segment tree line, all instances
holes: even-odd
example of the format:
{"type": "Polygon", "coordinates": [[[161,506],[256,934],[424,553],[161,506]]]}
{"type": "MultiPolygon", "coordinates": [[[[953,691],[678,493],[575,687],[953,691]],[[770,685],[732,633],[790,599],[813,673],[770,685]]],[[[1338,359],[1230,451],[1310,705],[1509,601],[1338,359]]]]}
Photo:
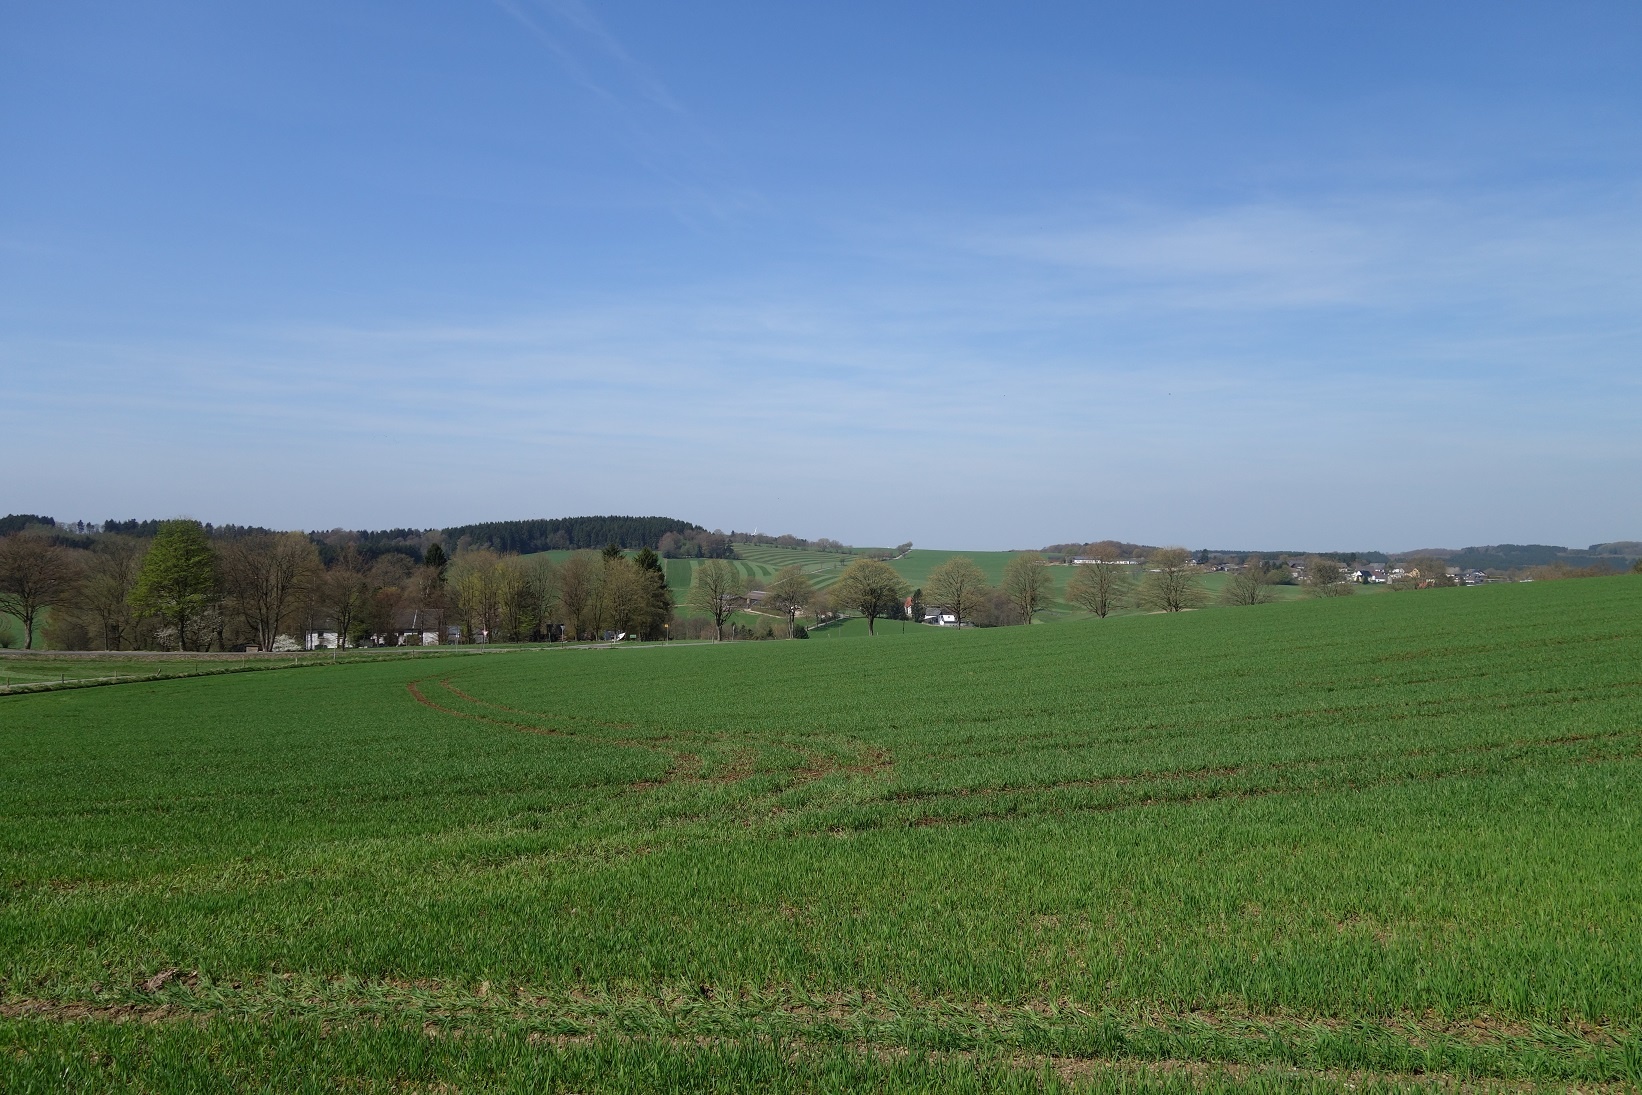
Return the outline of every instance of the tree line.
{"type": "Polygon", "coordinates": [[[684,538],[698,536],[706,531],[696,524],[668,517],[590,516],[487,522],[443,529],[443,541],[449,544],[485,548],[504,553],[528,554],[552,550],[599,550],[612,543],[625,550],[656,549],[665,536],[684,538]]]}
{"type": "Polygon", "coordinates": [[[597,551],[578,551],[559,564],[542,555],[525,557],[467,545],[448,556],[438,541],[428,546],[418,561],[400,551],[382,551],[371,557],[358,540],[303,533],[258,531],[216,536],[198,521],[180,519],[156,523],[151,538],[98,532],[87,547],[65,544],[46,527],[28,527],[0,539],[0,609],[21,622],[21,637],[0,628],[0,644],[69,649],[196,651],[299,648],[310,632],[326,633],[329,645],[352,646],[375,642],[508,642],[592,638],[612,630],[649,639],[664,638],[674,610],[659,555],[647,546],[630,555],[614,542],[597,551]]]}

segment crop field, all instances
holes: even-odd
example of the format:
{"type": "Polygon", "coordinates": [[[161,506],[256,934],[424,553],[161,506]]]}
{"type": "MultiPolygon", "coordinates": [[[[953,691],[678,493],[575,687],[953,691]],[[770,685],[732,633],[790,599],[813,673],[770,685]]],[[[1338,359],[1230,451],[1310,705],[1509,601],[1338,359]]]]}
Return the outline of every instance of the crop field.
{"type": "Polygon", "coordinates": [[[13,651],[0,652],[0,693],[61,685],[126,682],[249,671],[307,667],[318,665],[495,654],[502,647],[443,647],[370,648],[281,653],[200,653],[13,651]]]}
{"type": "Polygon", "coordinates": [[[1636,1090],[1642,1083],[1642,578],[1622,577],[1353,598],[977,631],[922,629],[791,642],[549,649],[166,680],[0,698],[0,1091],[1042,1091],[1636,1090]]]}

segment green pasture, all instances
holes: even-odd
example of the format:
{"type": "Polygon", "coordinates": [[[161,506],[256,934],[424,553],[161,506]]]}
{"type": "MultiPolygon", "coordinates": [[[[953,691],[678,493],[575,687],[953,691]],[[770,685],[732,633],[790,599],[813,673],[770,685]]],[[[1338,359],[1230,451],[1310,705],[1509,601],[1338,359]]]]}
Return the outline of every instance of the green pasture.
{"type": "Polygon", "coordinates": [[[362,662],[0,696],[0,1090],[775,1090],[1634,1090],[1642,1080],[1642,577],[1615,577],[1067,622],[1051,627],[826,634],[805,642],[538,648],[478,657],[362,662]]]}
{"type": "MultiPolygon", "coordinates": [[[[24,650],[26,631],[20,619],[8,613],[0,612],[0,638],[4,638],[8,645],[0,647],[0,649],[24,650]]],[[[42,635],[49,618],[49,608],[42,610],[36,621],[34,637],[34,649],[39,649],[43,646],[42,635]]]]}

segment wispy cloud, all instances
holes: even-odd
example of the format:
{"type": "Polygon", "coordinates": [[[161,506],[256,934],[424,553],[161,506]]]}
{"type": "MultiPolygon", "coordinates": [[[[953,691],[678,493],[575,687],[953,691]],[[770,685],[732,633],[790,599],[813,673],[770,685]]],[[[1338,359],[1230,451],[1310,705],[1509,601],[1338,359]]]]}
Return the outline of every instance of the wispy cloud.
{"type": "Polygon", "coordinates": [[[1389,309],[1502,307],[1502,321],[1557,314],[1629,316],[1642,276],[1642,199],[1622,194],[1588,206],[1575,194],[1518,194],[1503,198],[1470,200],[1370,196],[1240,204],[1205,210],[1117,204],[941,232],[954,250],[1009,265],[1010,273],[1054,274],[1070,292],[1097,290],[1085,304],[1186,312],[1224,310],[1257,313],[1346,308],[1389,309]]]}
{"type": "Polygon", "coordinates": [[[651,66],[638,59],[583,0],[495,0],[498,7],[553,57],[557,65],[569,79],[589,93],[624,136],[627,149],[636,161],[671,190],[673,212],[683,221],[694,224],[702,215],[717,221],[761,202],[751,187],[727,181],[722,166],[722,149],[698,118],[675,96],[651,66]]]}
{"type": "MultiPolygon", "coordinates": [[[[1633,367],[1642,334],[1632,303],[1642,259],[1629,205],[1506,212],[1429,203],[1342,199],[1195,209],[1107,205],[1041,216],[863,231],[843,263],[579,299],[497,318],[248,326],[135,342],[0,339],[0,360],[34,363],[7,392],[6,424],[43,452],[27,421],[69,422],[106,437],[163,429],[229,451],[247,439],[279,453],[394,453],[424,479],[461,481],[473,510],[514,512],[536,476],[552,473],[554,500],[631,487],[659,468],[653,504],[702,517],[828,532],[844,517],[803,519],[815,502],[839,515],[843,481],[872,513],[900,513],[910,496],[930,507],[918,535],[986,547],[967,515],[984,509],[1000,527],[1040,528],[1045,513],[1098,504],[1103,528],[1128,535],[1192,539],[1165,520],[1143,484],[1163,478],[1216,539],[1307,542],[1308,522],[1350,532],[1394,521],[1441,540],[1455,512],[1423,493],[1417,523],[1392,495],[1368,503],[1336,488],[1362,468],[1414,482],[1461,476],[1507,512],[1525,483],[1551,503],[1562,496],[1543,481],[1548,460],[1602,488],[1638,465],[1633,438],[1642,427],[1642,378],[1633,367]],[[1306,508],[1228,503],[1245,486],[1315,499],[1306,508]],[[699,483],[688,470],[698,453],[715,470],[699,483]],[[75,374],[72,392],[51,377],[75,374]]],[[[1024,542],[1081,533],[1086,518],[1024,542]]],[[[387,505],[360,484],[356,504],[387,505]]]]}

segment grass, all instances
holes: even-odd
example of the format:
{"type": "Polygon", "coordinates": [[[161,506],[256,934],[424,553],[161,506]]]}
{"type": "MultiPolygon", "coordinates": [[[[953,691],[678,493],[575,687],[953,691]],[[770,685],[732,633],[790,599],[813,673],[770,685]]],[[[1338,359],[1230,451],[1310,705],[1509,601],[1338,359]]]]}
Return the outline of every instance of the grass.
{"type": "Polygon", "coordinates": [[[238,654],[224,653],[0,651],[0,694],[56,687],[153,680],[322,665],[494,653],[498,647],[458,647],[369,648],[334,651],[238,654]]]}
{"type": "Polygon", "coordinates": [[[461,660],[375,662],[133,684],[0,698],[0,1086],[7,1090],[264,1088],[654,1090],[1349,1090],[1505,1085],[1635,1088],[1642,1065],[1642,577],[1415,593],[975,632],[921,628],[803,642],[522,651],[461,660]]]}
{"type": "MultiPolygon", "coordinates": [[[[6,646],[0,646],[0,650],[7,649],[24,649],[24,644],[27,634],[21,619],[8,613],[0,612],[0,639],[5,639],[6,646]]],[[[49,609],[42,610],[36,621],[34,636],[34,649],[39,649],[42,645],[42,634],[49,617],[49,609]]]]}

